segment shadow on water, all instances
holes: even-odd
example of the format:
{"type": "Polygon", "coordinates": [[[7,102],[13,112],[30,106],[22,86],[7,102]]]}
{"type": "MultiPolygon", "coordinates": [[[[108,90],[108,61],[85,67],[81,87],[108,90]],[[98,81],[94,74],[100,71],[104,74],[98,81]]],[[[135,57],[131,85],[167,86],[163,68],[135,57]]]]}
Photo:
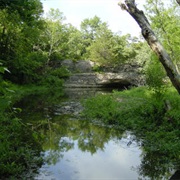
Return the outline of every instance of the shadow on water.
{"type": "Polygon", "coordinates": [[[52,96],[28,96],[15,105],[23,109],[23,110],[20,116],[41,138],[41,144],[44,154],[44,165],[39,169],[39,173],[34,176],[34,179],[69,179],[84,179],[88,177],[90,179],[96,178],[107,179],[117,178],[126,179],[168,179],[171,175],[171,173],[167,173],[167,168],[164,168],[163,161],[160,155],[150,152],[144,152],[142,146],[141,148],[142,141],[137,139],[131,132],[125,132],[114,126],[105,126],[101,124],[84,120],[79,117],[81,111],[83,107],[81,106],[80,99],[94,96],[99,93],[106,93],[111,92],[111,90],[105,91],[94,89],[75,89],[77,90],[67,89],[63,98],[55,94],[52,96]],[[159,169],[154,169],[158,167],[157,164],[159,164],[159,169]]]}

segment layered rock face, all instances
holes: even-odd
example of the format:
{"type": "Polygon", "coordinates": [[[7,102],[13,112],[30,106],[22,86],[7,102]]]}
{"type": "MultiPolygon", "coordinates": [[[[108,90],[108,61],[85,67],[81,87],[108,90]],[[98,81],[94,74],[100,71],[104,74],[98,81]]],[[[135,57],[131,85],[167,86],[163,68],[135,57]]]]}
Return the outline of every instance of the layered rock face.
{"type": "Polygon", "coordinates": [[[128,64],[124,65],[121,66],[117,68],[107,67],[102,68],[100,72],[95,72],[94,70],[96,65],[93,62],[80,60],[81,61],[74,62],[71,60],[64,60],[60,65],[65,67],[70,71],[72,75],[67,79],[66,80],[64,84],[65,87],[73,87],[80,88],[85,87],[83,88],[90,87],[102,87],[111,88],[113,87],[122,88],[130,86],[137,86],[141,85],[145,82],[139,72],[139,67],[134,65],[134,66],[128,64]]]}

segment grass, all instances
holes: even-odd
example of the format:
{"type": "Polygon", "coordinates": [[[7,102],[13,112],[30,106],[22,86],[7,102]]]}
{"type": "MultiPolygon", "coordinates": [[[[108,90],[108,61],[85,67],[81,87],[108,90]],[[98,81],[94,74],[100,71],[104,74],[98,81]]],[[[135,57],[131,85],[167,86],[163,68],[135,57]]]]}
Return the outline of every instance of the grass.
{"type": "Polygon", "coordinates": [[[122,129],[130,131],[136,135],[137,139],[141,142],[144,152],[142,163],[140,169],[143,173],[147,175],[149,173],[150,178],[155,179],[158,171],[159,179],[161,175],[166,172],[172,167],[176,169],[180,168],[180,130],[180,97],[174,88],[170,87],[161,93],[158,94],[153,91],[145,87],[139,87],[137,88],[133,88],[129,90],[118,92],[117,91],[112,94],[102,95],[89,99],[84,102],[85,109],[83,114],[86,118],[94,120],[99,121],[105,124],[110,124],[118,126],[122,129]],[[147,168],[146,165],[147,161],[151,167],[147,168]],[[154,169],[154,171],[152,170],[150,175],[149,169],[154,169]],[[161,161],[161,168],[158,166],[161,161]],[[151,157],[151,160],[147,159],[151,157]],[[156,157],[156,160],[153,159],[156,157]]]}

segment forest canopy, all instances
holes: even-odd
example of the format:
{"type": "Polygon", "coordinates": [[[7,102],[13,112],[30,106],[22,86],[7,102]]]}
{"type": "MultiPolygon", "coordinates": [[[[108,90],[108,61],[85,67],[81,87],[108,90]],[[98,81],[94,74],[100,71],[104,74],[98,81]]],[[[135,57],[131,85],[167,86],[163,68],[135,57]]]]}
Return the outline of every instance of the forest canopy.
{"type": "MultiPolygon", "coordinates": [[[[167,50],[165,54],[172,61],[175,74],[179,79],[180,55],[180,48],[179,44],[180,40],[180,10],[176,0],[172,0],[168,5],[162,0],[146,0],[144,13],[138,10],[132,0],[126,0],[126,4],[120,6],[125,9],[137,18],[136,14],[132,14],[138,12],[145,22],[147,26],[143,31],[143,35],[148,43],[146,43],[142,37],[133,37],[129,34],[115,33],[109,28],[108,23],[104,22],[97,16],[84,19],[81,23],[80,30],[71,24],[66,23],[64,14],[58,9],[50,9],[46,16],[44,15],[42,2],[39,0],[0,0],[0,113],[0,131],[2,132],[0,138],[0,154],[4,154],[0,158],[0,174],[8,178],[9,176],[18,177],[23,172],[29,168],[33,168],[35,164],[41,165],[40,154],[42,148],[39,143],[43,136],[39,136],[33,128],[29,128],[31,124],[26,124],[25,120],[18,119],[17,115],[23,110],[13,105],[25,95],[43,95],[43,101],[37,103],[36,111],[40,106],[45,112],[49,109],[43,107],[43,102],[47,103],[49,95],[54,95],[54,99],[59,102],[62,97],[63,82],[71,73],[66,68],[59,65],[64,60],[69,59],[73,61],[84,60],[92,60],[96,65],[93,72],[103,74],[100,67],[112,67],[111,69],[125,64],[138,66],[142,70],[136,74],[145,76],[145,82],[143,87],[134,88],[119,92],[112,93],[107,96],[103,95],[96,98],[92,98],[86,102],[88,118],[99,118],[106,123],[116,126],[121,125],[124,130],[136,131],[142,135],[142,139],[141,144],[148,145],[144,148],[152,158],[153,153],[158,153],[158,160],[154,167],[154,157],[152,163],[147,164],[146,158],[141,169],[148,167],[147,172],[152,165],[156,172],[160,173],[156,169],[162,162],[161,154],[165,157],[166,165],[159,168],[164,172],[168,169],[167,162],[172,164],[179,161],[179,121],[180,117],[179,110],[179,99],[167,78],[167,69],[162,66],[159,61],[162,55],[159,51],[154,52],[147,46],[161,41],[161,46],[154,46],[167,50]]],[[[49,123],[52,119],[45,119],[44,125],[49,123]]],[[[151,49],[160,50],[155,48],[151,49]]]]}

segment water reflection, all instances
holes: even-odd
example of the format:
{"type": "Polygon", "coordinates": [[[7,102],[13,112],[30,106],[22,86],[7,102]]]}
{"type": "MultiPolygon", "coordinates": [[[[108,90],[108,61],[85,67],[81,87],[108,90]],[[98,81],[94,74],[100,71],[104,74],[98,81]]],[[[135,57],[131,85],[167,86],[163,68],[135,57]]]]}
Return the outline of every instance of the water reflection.
{"type": "Polygon", "coordinates": [[[136,138],[129,133],[115,127],[102,126],[102,124],[94,123],[87,120],[79,119],[79,113],[82,107],[77,97],[73,99],[72,97],[63,99],[62,97],[55,96],[55,98],[45,97],[44,96],[40,97],[31,96],[21,101],[17,106],[22,107],[23,111],[21,115],[22,119],[26,121],[33,130],[36,131],[41,138],[41,145],[45,153],[45,163],[39,171],[39,175],[36,175],[35,179],[69,179],[67,180],[76,179],[114,179],[167,179],[171,175],[161,176],[161,174],[165,173],[167,169],[162,169],[163,165],[162,156],[148,152],[143,152],[137,142],[142,142],[142,140],[135,142],[136,138]]]}
{"type": "Polygon", "coordinates": [[[56,103],[48,101],[48,99],[43,97],[36,97],[32,96],[24,99],[18,104],[19,108],[23,106],[23,110],[21,117],[38,133],[41,138],[41,145],[45,153],[45,164],[39,171],[39,175],[36,176],[36,179],[74,179],[111,178],[118,178],[120,177],[125,179],[130,178],[139,178],[136,169],[140,162],[139,154],[140,156],[141,151],[136,143],[132,143],[128,148],[127,143],[133,138],[116,127],[106,127],[97,123],[93,123],[87,120],[78,119],[77,116],[72,115],[80,109],[80,104],[77,100],[69,99],[63,100],[61,97],[61,102],[56,103]]]}
{"type": "MultiPolygon", "coordinates": [[[[64,153],[64,155],[62,159],[54,165],[46,166],[42,167],[40,175],[35,178],[38,179],[43,179],[49,177],[56,179],[88,179],[115,179],[119,178],[126,179],[137,179],[138,176],[136,172],[132,170],[133,166],[136,167],[140,163],[139,159],[140,151],[137,147],[126,148],[126,142],[120,141],[116,142],[112,140],[105,144],[103,151],[99,149],[95,154],[93,154],[86,152],[82,153],[78,146],[78,140],[74,141],[74,148],[69,151],[64,153]]],[[[67,140],[72,141],[71,139],[65,138],[67,142],[67,140]]],[[[48,157],[48,152],[47,155],[48,157]]]]}
{"type": "Polygon", "coordinates": [[[137,178],[137,172],[132,170],[132,166],[136,167],[140,162],[139,157],[140,151],[136,144],[134,144],[128,148],[127,145],[130,140],[125,136],[128,136],[117,129],[107,128],[92,124],[87,121],[80,120],[62,119],[58,116],[52,119],[57,122],[55,128],[51,127],[51,132],[63,132],[65,133],[56,134],[56,139],[58,136],[59,143],[57,149],[52,149],[52,143],[55,143],[53,147],[57,145],[56,141],[50,141],[50,137],[46,138],[46,142],[51,142],[49,148],[46,143],[46,156],[47,164],[40,169],[41,175],[36,177],[41,180],[43,176],[49,177],[49,174],[53,174],[50,176],[58,180],[59,178],[66,179],[85,179],[88,177],[89,179],[98,178],[116,178],[120,177],[125,178],[137,178]],[[43,169],[46,173],[42,174],[43,169]]]}

